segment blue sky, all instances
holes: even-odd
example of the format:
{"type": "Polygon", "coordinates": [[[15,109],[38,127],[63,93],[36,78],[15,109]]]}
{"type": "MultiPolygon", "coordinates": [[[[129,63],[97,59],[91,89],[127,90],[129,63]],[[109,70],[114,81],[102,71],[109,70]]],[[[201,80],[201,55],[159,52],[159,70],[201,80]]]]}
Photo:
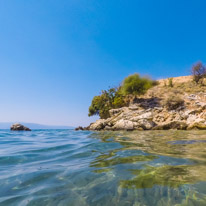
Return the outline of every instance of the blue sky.
{"type": "Polygon", "coordinates": [[[73,126],[86,125],[98,117],[87,118],[88,108],[93,97],[103,89],[120,84],[124,77],[135,72],[149,75],[156,79],[173,76],[188,75],[192,64],[199,60],[206,63],[206,0],[132,0],[128,1],[122,0],[106,0],[102,1],[92,0],[46,0],[42,1],[30,0],[0,0],[0,91],[1,95],[0,106],[0,122],[17,121],[73,126]]]}

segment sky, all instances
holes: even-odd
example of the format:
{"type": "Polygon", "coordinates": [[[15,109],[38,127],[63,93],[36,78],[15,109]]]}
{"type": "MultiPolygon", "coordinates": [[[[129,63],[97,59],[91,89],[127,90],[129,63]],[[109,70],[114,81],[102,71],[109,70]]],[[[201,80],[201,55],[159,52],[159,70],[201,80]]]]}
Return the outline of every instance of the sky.
{"type": "Polygon", "coordinates": [[[85,126],[99,117],[88,117],[88,108],[93,97],[100,94],[101,90],[106,89],[110,86],[118,86],[126,76],[135,73],[143,75],[148,75],[156,79],[178,76],[189,75],[191,66],[198,61],[206,62],[206,0],[200,0],[100,0],[44,0],[40,1],[34,0],[0,0],[0,7],[0,122],[28,122],[55,125],[85,126]]]}

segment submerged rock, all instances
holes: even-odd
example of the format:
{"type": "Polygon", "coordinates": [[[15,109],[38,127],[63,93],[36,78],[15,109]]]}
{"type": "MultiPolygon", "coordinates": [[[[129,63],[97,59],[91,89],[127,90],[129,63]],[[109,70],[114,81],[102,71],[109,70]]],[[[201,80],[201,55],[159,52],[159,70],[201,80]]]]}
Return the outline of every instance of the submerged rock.
{"type": "Polygon", "coordinates": [[[15,131],[31,131],[31,129],[27,127],[26,127],[23,125],[19,123],[16,123],[12,125],[10,129],[10,130],[15,131]]]}

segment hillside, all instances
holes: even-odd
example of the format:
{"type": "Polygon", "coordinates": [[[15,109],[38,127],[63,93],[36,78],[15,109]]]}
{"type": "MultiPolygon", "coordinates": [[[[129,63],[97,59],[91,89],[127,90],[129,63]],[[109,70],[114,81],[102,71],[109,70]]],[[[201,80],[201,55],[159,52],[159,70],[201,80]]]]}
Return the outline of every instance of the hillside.
{"type": "Polygon", "coordinates": [[[123,107],[116,109],[112,109],[109,111],[110,117],[106,119],[102,119],[98,120],[85,129],[94,130],[149,130],[172,129],[181,129],[186,130],[193,129],[206,129],[206,86],[201,84],[197,84],[193,82],[192,76],[184,76],[180,77],[176,77],[171,80],[167,79],[158,80],[158,85],[151,88],[143,95],[129,95],[129,102],[128,106],[123,107]]]}

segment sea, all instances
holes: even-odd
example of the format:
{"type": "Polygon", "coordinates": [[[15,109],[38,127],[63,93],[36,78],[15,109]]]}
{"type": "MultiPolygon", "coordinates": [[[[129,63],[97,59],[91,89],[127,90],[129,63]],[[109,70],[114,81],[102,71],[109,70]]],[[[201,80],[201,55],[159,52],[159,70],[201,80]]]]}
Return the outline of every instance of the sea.
{"type": "Polygon", "coordinates": [[[136,131],[126,132],[120,131],[94,132],[90,131],[56,130],[34,130],[30,132],[22,131],[18,131],[0,130],[0,206],[117,206],[206,206],[206,131],[180,131],[176,130],[164,131],[136,131]]]}

